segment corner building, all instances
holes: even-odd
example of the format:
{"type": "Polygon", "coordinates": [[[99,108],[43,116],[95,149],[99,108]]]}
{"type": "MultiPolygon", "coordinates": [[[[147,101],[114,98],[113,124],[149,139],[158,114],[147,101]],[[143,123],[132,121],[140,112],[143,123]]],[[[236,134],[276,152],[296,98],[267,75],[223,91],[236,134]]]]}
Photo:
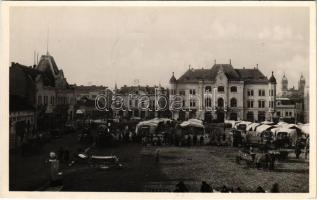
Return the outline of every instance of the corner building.
{"type": "Polygon", "coordinates": [[[205,69],[194,69],[190,67],[178,80],[173,74],[169,81],[170,85],[170,107],[173,119],[185,120],[191,118],[201,119],[207,122],[218,121],[220,122],[226,119],[235,120],[261,121],[272,120],[275,116],[276,86],[276,81],[273,71],[269,79],[256,67],[249,69],[244,68],[235,70],[231,64],[214,64],[211,68],[205,69]],[[180,107],[176,102],[181,105],[180,107]]]}

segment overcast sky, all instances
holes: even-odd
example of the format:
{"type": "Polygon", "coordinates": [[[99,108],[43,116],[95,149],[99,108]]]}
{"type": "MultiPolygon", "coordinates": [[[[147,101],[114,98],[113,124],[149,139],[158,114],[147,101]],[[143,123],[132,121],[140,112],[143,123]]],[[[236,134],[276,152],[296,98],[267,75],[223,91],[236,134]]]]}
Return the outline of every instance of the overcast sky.
{"type": "Polygon", "coordinates": [[[41,7],[21,8],[10,8],[10,61],[32,66],[34,60],[33,54],[36,50],[40,55],[46,53],[47,30],[49,29],[49,53],[54,57],[58,67],[62,69],[69,83],[105,85],[113,88],[116,81],[119,87],[125,84],[132,85],[135,79],[139,79],[139,85],[152,85],[160,83],[167,87],[172,71],[178,79],[187,69],[190,64],[193,68],[212,67],[215,59],[220,63],[229,63],[230,57],[235,68],[253,68],[257,63],[262,72],[269,77],[273,70],[280,86],[280,81],[284,71],[289,81],[289,87],[297,86],[300,75],[302,72],[308,83],[309,65],[309,10],[305,8],[270,8],[250,7],[244,8],[222,7],[132,7],[92,8],[56,7],[47,8],[41,7]]]}

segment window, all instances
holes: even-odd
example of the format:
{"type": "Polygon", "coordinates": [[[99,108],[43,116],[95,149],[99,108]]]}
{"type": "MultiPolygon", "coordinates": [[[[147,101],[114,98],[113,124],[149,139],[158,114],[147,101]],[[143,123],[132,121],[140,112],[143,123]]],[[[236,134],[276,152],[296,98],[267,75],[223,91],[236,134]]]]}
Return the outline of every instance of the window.
{"type": "Polygon", "coordinates": [[[234,98],[233,97],[230,101],[230,106],[233,107],[237,107],[237,100],[234,98]]]}
{"type": "Polygon", "coordinates": [[[258,91],[258,96],[265,96],[265,90],[261,89],[259,90],[258,91]]]}
{"type": "Polygon", "coordinates": [[[261,121],[265,121],[265,112],[263,111],[259,111],[258,114],[258,121],[263,122],[261,121]]]}
{"type": "Polygon", "coordinates": [[[274,91],[275,90],[271,89],[269,91],[269,96],[274,96],[274,91]]]}
{"type": "Polygon", "coordinates": [[[179,95],[185,96],[185,91],[184,90],[180,90],[179,93],[179,95]]]}
{"type": "Polygon", "coordinates": [[[265,101],[263,100],[259,100],[258,103],[258,107],[260,108],[264,108],[265,106],[265,101]]]}
{"type": "Polygon", "coordinates": [[[252,90],[248,90],[247,93],[248,96],[254,96],[254,91],[252,90]]]}
{"type": "Polygon", "coordinates": [[[223,107],[224,106],[224,102],[223,98],[219,98],[217,102],[218,103],[218,107],[223,107]]]}
{"type": "Polygon", "coordinates": [[[211,98],[210,99],[209,97],[205,99],[205,103],[206,107],[211,107],[211,101],[212,103],[211,98]]]}
{"type": "Polygon", "coordinates": [[[195,107],[196,105],[196,104],[195,100],[191,99],[190,102],[190,107],[195,107]]]}
{"type": "Polygon", "coordinates": [[[48,103],[48,96],[44,96],[44,105],[47,105],[48,103]]]}
{"type": "Polygon", "coordinates": [[[222,86],[218,86],[218,92],[224,92],[224,87],[222,86]]]}
{"type": "Polygon", "coordinates": [[[175,95],[175,90],[173,89],[171,89],[171,95],[175,95]]]}
{"type": "Polygon", "coordinates": [[[288,116],[288,112],[285,112],[285,116],[288,116]]]}
{"type": "Polygon", "coordinates": [[[291,117],[292,116],[292,112],[289,112],[289,116],[291,117]]]}
{"type": "Polygon", "coordinates": [[[253,122],[254,120],[254,113],[250,111],[248,112],[247,113],[247,121],[249,121],[253,122]]]}
{"type": "Polygon", "coordinates": [[[190,89],[190,93],[191,95],[195,95],[196,94],[195,89],[190,89]]]}
{"type": "Polygon", "coordinates": [[[253,100],[248,100],[247,103],[247,107],[249,108],[253,108],[253,100]]]}
{"type": "Polygon", "coordinates": [[[237,92],[237,87],[235,86],[233,86],[230,88],[231,92],[237,92]]]}
{"type": "Polygon", "coordinates": [[[210,92],[210,94],[212,90],[211,86],[206,86],[205,88],[205,92],[210,92]]]}
{"type": "Polygon", "coordinates": [[[280,116],[282,114],[279,112],[277,112],[277,116],[280,116]]]}
{"type": "Polygon", "coordinates": [[[40,94],[38,97],[38,103],[37,101],[38,105],[40,105],[42,104],[42,96],[40,94]]]}
{"type": "Polygon", "coordinates": [[[135,107],[138,107],[138,101],[139,100],[135,99],[135,107]]]}
{"type": "Polygon", "coordinates": [[[270,108],[274,108],[274,101],[269,101],[269,106],[270,108]]]}
{"type": "Polygon", "coordinates": [[[132,100],[130,98],[129,103],[130,108],[132,105],[132,100]]]}

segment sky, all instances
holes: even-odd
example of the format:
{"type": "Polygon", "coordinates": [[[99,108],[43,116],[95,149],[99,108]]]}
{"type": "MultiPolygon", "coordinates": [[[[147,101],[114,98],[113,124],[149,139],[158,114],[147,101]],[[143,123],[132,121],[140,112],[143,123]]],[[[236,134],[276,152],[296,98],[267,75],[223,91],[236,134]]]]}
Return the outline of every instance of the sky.
{"type": "Polygon", "coordinates": [[[257,64],[264,75],[270,77],[272,70],[277,80],[279,90],[281,79],[284,73],[288,77],[289,87],[297,88],[300,75],[303,74],[308,84],[309,72],[309,9],[301,7],[139,7],[11,7],[10,12],[10,62],[18,62],[25,65],[34,65],[34,50],[41,55],[46,54],[47,46],[49,52],[54,58],[59,68],[63,70],[68,82],[72,84],[97,85],[104,85],[113,88],[116,82],[118,86],[138,84],[143,85],[158,85],[167,86],[172,73],[178,78],[187,70],[189,65],[194,68],[211,68],[215,60],[219,63],[229,63],[230,58],[234,68],[254,68],[257,64]]]}

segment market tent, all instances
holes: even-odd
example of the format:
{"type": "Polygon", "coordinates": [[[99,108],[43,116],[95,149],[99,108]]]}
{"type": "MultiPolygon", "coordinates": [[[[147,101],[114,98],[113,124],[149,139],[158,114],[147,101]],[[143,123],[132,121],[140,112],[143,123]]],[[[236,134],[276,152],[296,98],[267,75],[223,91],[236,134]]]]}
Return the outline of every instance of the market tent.
{"type": "Polygon", "coordinates": [[[162,122],[165,123],[169,121],[171,121],[169,122],[173,121],[167,118],[155,118],[150,120],[144,121],[142,121],[137,124],[136,128],[135,132],[136,131],[137,134],[139,132],[137,131],[141,128],[139,127],[146,126],[150,127],[152,133],[152,130],[156,128],[159,124],[160,123],[162,122]]]}
{"type": "Polygon", "coordinates": [[[281,121],[282,122],[278,122],[277,125],[277,126],[281,126],[288,125],[288,123],[281,121]]]}
{"type": "Polygon", "coordinates": [[[203,122],[201,120],[195,119],[190,119],[187,121],[185,121],[180,124],[181,127],[186,127],[191,126],[193,127],[204,128],[203,122]]]}
{"type": "Polygon", "coordinates": [[[262,125],[258,123],[252,123],[248,125],[246,129],[246,131],[254,131],[256,127],[262,125]]]}
{"type": "Polygon", "coordinates": [[[264,121],[260,124],[273,125],[274,123],[275,122],[268,121],[264,121]]]}
{"type": "Polygon", "coordinates": [[[303,124],[300,128],[303,133],[309,135],[309,124],[303,124]]]}
{"type": "Polygon", "coordinates": [[[246,125],[247,126],[251,124],[253,122],[245,121],[241,121],[238,123],[236,123],[234,128],[236,128],[240,125],[246,125]]]}
{"type": "Polygon", "coordinates": [[[78,109],[77,111],[76,109],[76,114],[84,114],[85,112],[85,110],[82,110],[78,109]]]}
{"type": "Polygon", "coordinates": [[[271,130],[270,129],[274,128],[274,126],[268,125],[262,124],[264,125],[261,125],[257,127],[256,127],[255,131],[258,133],[261,133],[267,130],[271,130]]]}

